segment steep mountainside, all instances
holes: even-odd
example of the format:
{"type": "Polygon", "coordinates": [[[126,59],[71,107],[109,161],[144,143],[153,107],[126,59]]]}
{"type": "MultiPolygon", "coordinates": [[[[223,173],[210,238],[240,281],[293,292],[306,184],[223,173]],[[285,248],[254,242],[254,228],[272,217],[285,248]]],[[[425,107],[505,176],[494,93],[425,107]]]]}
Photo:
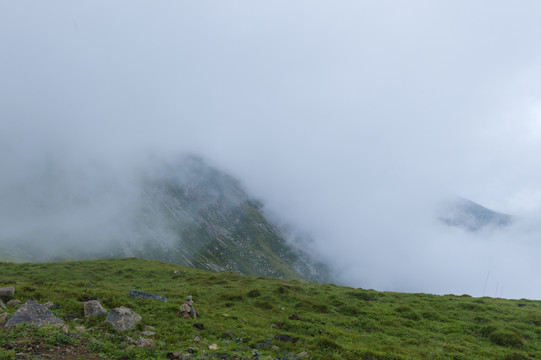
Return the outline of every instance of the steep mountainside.
{"type": "Polygon", "coordinates": [[[131,255],[219,271],[234,271],[242,274],[292,278],[300,277],[312,281],[327,281],[327,271],[325,265],[313,261],[306,253],[286,242],[284,233],[265,218],[260,204],[249,197],[236,179],[207,165],[198,158],[188,157],[175,164],[165,165],[146,179],[135,230],[132,234],[131,245],[128,240],[125,255],[131,255]]]}
{"type": "Polygon", "coordinates": [[[510,225],[513,221],[513,217],[510,215],[497,212],[484,207],[472,201],[461,198],[456,199],[442,204],[438,210],[438,219],[446,225],[461,227],[469,231],[475,232],[485,228],[496,227],[504,227],[510,225]]]}
{"type": "Polygon", "coordinates": [[[38,230],[0,239],[0,250],[5,260],[34,261],[103,258],[132,256],[217,271],[231,271],[247,275],[259,275],[293,279],[298,278],[318,282],[328,281],[328,271],[325,265],[316,261],[304,251],[286,240],[285,232],[269,221],[262,212],[262,206],[248,195],[236,179],[208,165],[197,157],[183,157],[173,162],[156,162],[138,173],[136,180],[124,197],[118,197],[114,202],[123,204],[115,211],[111,211],[107,201],[100,200],[122,191],[114,187],[108,189],[104,195],[94,188],[92,192],[93,197],[69,196],[67,189],[66,195],[55,201],[35,201],[37,206],[42,206],[47,214],[28,219],[29,224],[50,219],[50,224],[38,230]],[[105,220],[96,221],[101,212],[108,213],[105,220]],[[83,226],[74,223],[84,223],[86,218],[88,223],[83,226]]]}

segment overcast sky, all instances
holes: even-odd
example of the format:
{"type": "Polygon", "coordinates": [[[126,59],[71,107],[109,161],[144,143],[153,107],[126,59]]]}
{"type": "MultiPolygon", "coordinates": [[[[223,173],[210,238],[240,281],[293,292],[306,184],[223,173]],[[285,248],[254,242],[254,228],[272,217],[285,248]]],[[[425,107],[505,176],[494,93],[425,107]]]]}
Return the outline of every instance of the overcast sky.
{"type": "Polygon", "coordinates": [[[541,298],[541,288],[534,288],[540,270],[541,232],[534,231],[541,211],[541,66],[541,2],[535,1],[186,1],[0,1],[0,192],[4,197],[1,213],[7,214],[17,199],[12,186],[33,176],[33,171],[51,157],[79,170],[79,179],[88,179],[97,168],[120,173],[148,154],[197,153],[240,179],[252,194],[264,201],[268,212],[314,235],[317,251],[335,266],[343,281],[352,286],[384,290],[541,298]],[[436,202],[456,196],[468,198],[492,209],[521,216],[528,224],[505,231],[471,235],[435,224],[432,211],[436,202]]]}

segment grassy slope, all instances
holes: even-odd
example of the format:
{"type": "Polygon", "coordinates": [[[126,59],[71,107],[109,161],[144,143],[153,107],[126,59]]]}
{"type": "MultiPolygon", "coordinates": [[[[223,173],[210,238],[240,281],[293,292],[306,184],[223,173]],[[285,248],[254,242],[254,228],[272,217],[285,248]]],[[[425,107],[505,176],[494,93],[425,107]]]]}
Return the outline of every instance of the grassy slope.
{"type": "Polygon", "coordinates": [[[45,346],[84,344],[85,350],[116,360],[124,355],[130,358],[166,358],[167,352],[186,352],[189,347],[196,347],[195,359],[205,353],[228,354],[230,358],[252,358],[253,349],[257,347],[262,359],[280,358],[305,351],[314,359],[541,359],[541,301],[507,300],[461,296],[437,296],[422,294],[385,293],[337,286],[271,279],[247,277],[229,273],[216,273],[132,258],[128,259],[38,264],[0,264],[0,286],[16,286],[16,298],[23,300],[32,298],[41,302],[52,301],[60,307],[52,311],[60,317],[82,312],[82,302],[89,298],[106,299],[103,303],[108,309],[119,306],[127,306],[141,315],[144,319],[137,329],[126,334],[136,339],[145,325],[155,326],[157,334],[153,338],[157,345],[156,349],[128,349],[125,334],[108,335],[115,332],[104,325],[101,319],[68,321],[71,331],[81,323],[90,330],[77,339],[63,336],[59,330],[49,329],[37,331],[24,328],[0,334],[0,348],[11,348],[13,353],[26,350],[22,344],[41,339],[45,346]],[[202,317],[194,321],[180,319],[175,313],[187,294],[193,295],[202,317]],[[155,293],[169,298],[168,303],[127,297],[130,289],[155,293]],[[287,335],[300,339],[295,343],[275,339],[275,335],[287,335]],[[195,321],[204,324],[205,330],[198,330],[192,326],[195,321]],[[209,350],[208,345],[218,343],[218,350],[209,350]],[[233,341],[224,336],[225,332],[234,334],[233,341]],[[298,315],[302,320],[288,319],[293,314],[298,315]],[[268,339],[281,349],[272,348],[268,339]],[[173,270],[185,270],[176,275],[173,270]],[[197,335],[201,342],[193,341],[197,335]]]}

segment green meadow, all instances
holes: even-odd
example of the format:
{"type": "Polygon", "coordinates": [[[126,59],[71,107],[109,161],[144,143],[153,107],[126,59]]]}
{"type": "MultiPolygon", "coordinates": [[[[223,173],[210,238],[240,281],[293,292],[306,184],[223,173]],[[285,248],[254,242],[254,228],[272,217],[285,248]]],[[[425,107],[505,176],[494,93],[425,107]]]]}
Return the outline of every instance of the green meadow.
{"type": "MultiPolygon", "coordinates": [[[[65,359],[167,359],[180,354],[193,359],[370,359],[374,360],[407,359],[487,359],[514,360],[541,359],[541,302],[529,300],[510,300],[464,296],[396,293],[357,289],[329,284],[318,284],[259,277],[250,277],[229,273],[216,273],[157,262],[131,258],[110,260],[22,264],[0,263],[0,287],[15,286],[15,299],[33,299],[41,303],[52,301],[56,306],[50,310],[65,322],[69,329],[46,327],[37,329],[24,325],[0,331],[0,359],[34,359],[47,358],[48,354],[63,354],[69,349],[65,359]],[[84,319],[82,302],[96,298],[109,310],[124,305],[143,317],[135,329],[126,333],[117,333],[100,318],[84,319]],[[176,313],[188,294],[192,295],[201,317],[195,319],[183,319],[176,313]],[[130,288],[167,297],[168,302],[128,297],[130,288]],[[156,348],[140,348],[131,344],[127,337],[134,339],[141,337],[152,338],[156,348]],[[150,326],[155,335],[147,336],[141,333],[150,326]]],[[[8,315],[13,314],[17,308],[7,307],[8,315]]]]}

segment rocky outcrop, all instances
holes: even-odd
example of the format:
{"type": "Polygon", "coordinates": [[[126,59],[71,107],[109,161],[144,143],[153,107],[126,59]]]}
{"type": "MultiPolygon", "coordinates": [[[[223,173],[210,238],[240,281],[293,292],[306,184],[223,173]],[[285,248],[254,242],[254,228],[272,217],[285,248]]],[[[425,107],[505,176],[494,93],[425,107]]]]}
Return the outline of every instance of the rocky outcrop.
{"type": "Polygon", "coordinates": [[[56,317],[49,309],[33,300],[29,300],[20,307],[6,323],[4,327],[11,327],[21,323],[30,324],[36,327],[40,327],[46,325],[63,326],[63,321],[56,317]]]}
{"type": "Polygon", "coordinates": [[[0,288],[0,299],[7,301],[12,298],[14,297],[14,287],[6,287],[4,288],[0,288]]]}
{"type": "Polygon", "coordinates": [[[105,320],[106,323],[110,323],[115,330],[119,332],[123,332],[131,330],[142,320],[141,316],[134,312],[130,309],[122,306],[118,308],[113,309],[107,316],[105,320]]]}
{"type": "Polygon", "coordinates": [[[84,304],[84,316],[88,318],[93,317],[98,317],[107,315],[107,310],[103,307],[99,301],[95,300],[89,300],[91,301],[86,301],[84,304]]]}

